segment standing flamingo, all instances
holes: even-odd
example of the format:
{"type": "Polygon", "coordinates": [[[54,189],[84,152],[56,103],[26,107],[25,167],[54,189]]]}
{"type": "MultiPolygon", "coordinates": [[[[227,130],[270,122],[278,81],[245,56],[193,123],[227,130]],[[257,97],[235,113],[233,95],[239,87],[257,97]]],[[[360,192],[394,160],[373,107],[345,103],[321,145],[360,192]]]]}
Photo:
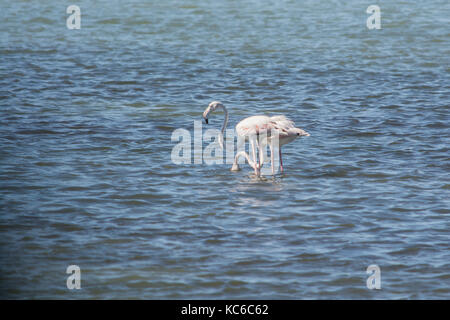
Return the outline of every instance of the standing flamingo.
{"type": "MultiPolygon", "coordinates": [[[[274,136],[279,136],[279,152],[281,168],[281,172],[283,171],[281,153],[281,146],[294,140],[300,136],[310,136],[304,130],[294,127],[294,122],[282,115],[274,116],[270,117],[262,115],[248,117],[242,120],[236,125],[236,131],[239,137],[244,138],[248,136],[252,150],[253,162],[245,151],[241,151],[236,155],[232,170],[238,170],[239,168],[237,161],[240,156],[245,156],[251,167],[255,170],[255,175],[260,176],[260,170],[264,160],[262,146],[269,143],[271,152],[272,174],[275,174],[274,170],[273,155],[273,150],[276,143],[274,136]],[[267,135],[259,147],[256,138],[262,135],[267,135]],[[257,160],[256,149],[258,146],[260,150],[260,154],[257,160]]],[[[208,125],[208,114],[219,108],[224,109],[225,117],[218,139],[220,145],[223,150],[223,134],[228,122],[228,112],[224,105],[218,101],[212,101],[202,115],[208,125]]]]}
{"type": "MultiPolygon", "coordinates": [[[[259,176],[260,167],[256,163],[256,141],[255,137],[259,130],[258,123],[260,123],[257,118],[262,116],[253,116],[240,121],[236,127],[237,135],[244,139],[248,135],[251,146],[255,165],[251,167],[253,167],[257,176],[259,176]],[[243,130],[238,126],[245,126],[246,129],[254,129],[252,130],[243,130]]],[[[208,114],[218,109],[223,109],[225,115],[224,120],[218,139],[219,144],[223,150],[223,134],[226,128],[228,121],[228,112],[225,106],[221,102],[217,101],[212,101],[208,106],[204,112],[203,115],[206,124],[208,124],[208,114]]]]}
{"type": "MultiPolygon", "coordinates": [[[[281,146],[293,141],[298,138],[304,136],[310,136],[310,134],[302,129],[294,127],[294,122],[288,119],[287,120],[284,116],[280,116],[290,123],[282,127],[275,127],[275,135],[278,135],[278,146],[280,165],[280,172],[283,173],[283,167],[281,146]]],[[[274,174],[274,148],[276,145],[276,141],[273,134],[267,137],[267,138],[270,149],[271,155],[271,162],[272,174],[274,174]]]]}
{"type": "MultiPolygon", "coordinates": [[[[280,171],[283,172],[283,166],[282,157],[281,146],[293,141],[298,138],[302,136],[310,136],[309,133],[299,128],[296,128],[293,121],[289,119],[282,115],[278,116],[268,117],[269,119],[269,131],[267,134],[267,138],[261,141],[260,152],[260,158],[262,159],[260,166],[264,163],[264,154],[263,149],[265,145],[269,144],[271,155],[271,164],[272,174],[275,175],[274,162],[274,149],[277,144],[276,136],[278,136],[278,147],[280,163],[280,171]]],[[[255,163],[250,161],[247,154],[241,152],[236,155],[231,171],[239,170],[238,161],[239,157],[246,156],[246,157],[251,167],[255,167],[255,163]]]]}

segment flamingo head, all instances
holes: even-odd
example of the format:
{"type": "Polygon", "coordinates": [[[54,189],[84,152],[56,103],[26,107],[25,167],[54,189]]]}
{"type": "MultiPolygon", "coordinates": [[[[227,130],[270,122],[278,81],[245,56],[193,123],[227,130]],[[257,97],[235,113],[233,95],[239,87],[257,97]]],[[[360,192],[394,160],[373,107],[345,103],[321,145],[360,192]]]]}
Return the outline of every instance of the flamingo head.
{"type": "Polygon", "coordinates": [[[240,168],[237,162],[235,162],[230,170],[233,171],[240,171],[240,168]]]}
{"type": "Polygon", "coordinates": [[[309,136],[311,135],[307,132],[299,128],[294,128],[292,129],[296,135],[300,137],[303,136],[309,136]]]}
{"type": "Polygon", "coordinates": [[[206,124],[208,124],[208,114],[211,112],[215,111],[216,109],[221,107],[222,108],[224,107],[222,103],[218,101],[212,101],[208,106],[205,111],[204,110],[203,117],[204,119],[206,124]]]}
{"type": "Polygon", "coordinates": [[[287,130],[287,135],[284,135],[280,137],[280,142],[279,140],[280,145],[283,145],[291,142],[297,139],[298,138],[305,136],[309,136],[311,135],[307,132],[299,128],[291,128],[287,130]]]}

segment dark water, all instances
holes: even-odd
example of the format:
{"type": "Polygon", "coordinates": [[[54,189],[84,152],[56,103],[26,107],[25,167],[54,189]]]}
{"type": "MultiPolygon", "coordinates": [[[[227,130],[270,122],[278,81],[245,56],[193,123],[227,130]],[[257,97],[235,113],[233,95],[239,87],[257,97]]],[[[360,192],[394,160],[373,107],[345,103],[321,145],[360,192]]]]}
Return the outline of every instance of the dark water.
{"type": "MultiPolygon", "coordinates": [[[[413,1],[217,1],[160,1],[153,3],[134,1],[76,1],[81,9],[81,30],[66,29],[67,4],[56,1],[1,1],[0,27],[0,298],[126,298],[153,299],[168,298],[381,299],[450,299],[450,188],[449,1],[430,0],[423,4],[413,1]],[[286,114],[312,135],[284,146],[285,174],[256,179],[247,165],[238,173],[229,172],[230,165],[176,165],[171,162],[172,132],[179,127],[193,132],[193,125],[211,100],[221,100],[230,110],[230,128],[243,118],[256,114],[286,114]],[[66,288],[66,267],[75,264],[81,268],[81,291],[66,288]],[[382,30],[369,30],[366,25],[368,5],[380,5],[382,30]],[[373,263],[381,268],[381,290],[368,290],[366,268],[373,263]]],[[[211,115],[212,128],[220,128],[222,114],[211,115]]]]}

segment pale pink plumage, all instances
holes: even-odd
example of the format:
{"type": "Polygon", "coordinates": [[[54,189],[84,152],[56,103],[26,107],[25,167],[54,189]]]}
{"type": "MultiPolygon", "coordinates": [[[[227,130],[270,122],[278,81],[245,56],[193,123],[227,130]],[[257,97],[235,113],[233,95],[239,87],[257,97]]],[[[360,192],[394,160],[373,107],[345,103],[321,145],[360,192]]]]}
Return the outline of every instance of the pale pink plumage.
{"type": "MultiPolygon", "coordinates": [[[[281,153],[281,146],[290,142],[301,136],[309,136],[309,133],[299,128],[296,128],[294,122],[283,115],[270,116],[260,115],[245,118],[236,125],[236,132],[241,137],[249,137],[253,155],[253,162],[245,152],[241,151],[236,155],[232,170],[240,170],[237,161],[240,156],[245,156],[251,167],[255,169],[255,174],[259,176],[264,159],[262,148],[264,145],[269,144],[271,152],[271,157],[272,173],[275,174],[274,170],[273,155],[273,148],[276,143],[273,137],[278,136],[278,143],[281,168],[281,172],[283,171],[281,153]],[[259,146],[255,137],[267,136],[261,142],[262,146],[259,146]],[[256,147],[260,148],[260,155],[258,161],[256,159],[256,147]]],[[[203,114],[204,119],[208,124],[208,114],[218,108],[222,108],[225,113],[225,118],[221,133],[224,131],[228,120],[228,113],[224,105],[217,101],[212,101],[203,114]]],[[[223,137],[219,135],[219,142],[223,149],[223,137]]]]}

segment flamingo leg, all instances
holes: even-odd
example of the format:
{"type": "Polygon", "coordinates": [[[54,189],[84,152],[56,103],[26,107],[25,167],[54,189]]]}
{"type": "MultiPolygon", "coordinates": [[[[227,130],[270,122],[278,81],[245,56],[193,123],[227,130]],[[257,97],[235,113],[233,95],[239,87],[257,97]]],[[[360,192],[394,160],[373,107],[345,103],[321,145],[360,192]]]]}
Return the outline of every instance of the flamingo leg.
{"type": "Polygon", "coordinates": [[[273,177],[275,175],[274,160],[273,147],[272,143],[269,144],[271,156],[271,167],[273,177]]]}
{"type": "MultiPolygon", "coordinates": [[[[260,167],[261,168],[268,159],[267,154],[267,146],[268,144],[266,140],[263,140],[263,141],[259,143],[260,147],[260,167]]],[[[270,149],[270,145],[269,143],[269,147],[270,149]]]]}
{"type": "Polygon", "coordinates": [[[261,168],[264,162],[264,149],[262,144],[260,144],[259,153],[260,151],[259,155],[260,167],[261,168]]]}
{"type": "Polygon", "coordinates": [[[258,175],[259,177],[261,166],[261,161],[260,163],[261,159],[261,158],[259,155],[258,160],[258,165],[257,163],[258,171],[258,175]]]}
{"type": "MultiPolygon", "coordinates": [[[[256,153],[254,141],[252,137],[250,137],[250,141],[249,139],[251,150],[252,148],[252,154],[254,163],[256,163],[256,153]]],[[[250,151],[249,152],[250,154],[250,151]]]]}
{"type": "Polygon", "coordinates": [[[258,163],[258,167],[260,171],[262,166],[262,165],[264,161],[263,156],[263,148],[261,144],[259,144],[259,148],[258,163]]]}
{"type": "Polygon", "coordinates": [[[280,167],[280,171],[282,174],[283,170],[283,165],[282,158],[281,145],[279,148],[279,153],[280,167]]]}
{"type": "MultiPolygon", "coordinates": [[[[259,168],[257,164],[256,163],[257,159],[256,152],[255,143],[253,138],[250,138],[250,142],[252,150],[254,164],[255,164],[254,170],[255,168],[255,175],[259,176],[259,168]]],[[[259,162],[258,163],[259,165],[259,162]]]]}
{"type": "Polygon", "coordinates": [[[258,163],[260,171],[267,159],[269,158],[267,156],[267,148],[268,144],[270,149],[271,148],[271,144],[269,143],[268,142],[267,134],[264,134],[262,137],[260,134],[259,139],[260,139],[258,144],[257,145],[259,148],[259,158],[258,163]]]}

